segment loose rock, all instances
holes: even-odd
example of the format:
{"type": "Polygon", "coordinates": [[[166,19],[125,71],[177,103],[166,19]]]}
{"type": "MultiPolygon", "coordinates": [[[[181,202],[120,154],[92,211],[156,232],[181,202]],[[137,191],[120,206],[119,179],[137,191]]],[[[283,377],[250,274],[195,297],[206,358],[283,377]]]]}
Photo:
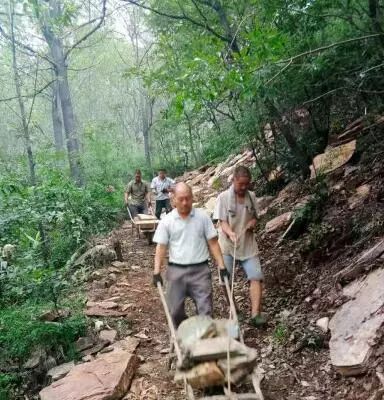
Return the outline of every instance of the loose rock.
{"type": "Polygon", "coordinates": [[[99,335],[100,339],[106,341],[110,342],[108,343],[113,343],[115,340],[117,335],[117,331],[115,330],[102,330],[99,335]]]}
{"type": "Polygon", "coordinates": [[[47,376],[51,378],[53,380],[51,381],[56,381],[66,376],[75,365],[73,361],[66,363],[57,366],[53,368],[48,371],[47,376]]]}
{"type": "Polygon", "coordinates": [[[81,337],[76,341],[75,346],[76,350],[79,352],[83,351],[90,348],[94,345],[94,341],[91,338],[87,337],[81,337]]]}
{"type": "Polygon", "coordinates": [[[137,356],[122,350],[118,351],[116,350],[111,353],[100,355],[96,360],[75,366],[65,377],[45,388],[40,393],[41,400],[84,400],[88,399],[97,400],[112,400],[122,398],[127,391],[131,382],[137,366],[137,356]]]}
{"type": "Polygon", "coordinates": [[[324,317],[316,321],[316,324],[323,332],[327,333],[329,328],[329,319],[328,317],[324,317]]]}
{"type": "Polygon", "coordinates": [[[293,212],[287,212],[285,213],[272,219],[273,220],[268,221],[265,227],[265,231],[268,233],[274,232],[282,229],[286,227],[291,221],[293,217],[293,212]]]}

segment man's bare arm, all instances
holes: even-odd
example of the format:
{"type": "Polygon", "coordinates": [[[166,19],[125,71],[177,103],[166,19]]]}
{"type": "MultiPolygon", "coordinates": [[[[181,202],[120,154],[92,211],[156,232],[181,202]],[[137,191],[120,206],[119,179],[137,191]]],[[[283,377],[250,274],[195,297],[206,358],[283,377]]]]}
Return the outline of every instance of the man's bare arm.
{"type": "Polygon", "coordinates": [[[151,192],[152,191],[148,190],[146,196],[146,198],[148,206],[152,205],[151,204],[151,192]]]}
{"type": "Polygon", "coordinates": [[[162,244],[157,244],[156,248],[155,257],[155,261],[154,274],[158,274],[161,272],[161,268],[164,264],[164,262],[166,255],[167,250],[167,246],[162,244]]]}
{"type": "Polygon", "coordinates": [[[221,250],[220,246],[218,242],[218,240],[215,236],[215,238],[208,240],[208,246],[211,253],[217,264],[220,269],[225,269],[223,256],[221,250]]]}
{"type": "Polygon", "coordinates": [[[237,236],[236,234],[231,228],[227,221],[223,220],[220,220],[220,225],[223,233],[224,233],[229,237],[232,242],[234,242],[237,240],[237,236]]]}
{"type": "Polygon", "coordinates": [[[257,221],[256,217],[254,218],[248,222],[245,228],[245,230],[253,230],[255,227],[257,223],[257,221]]]}

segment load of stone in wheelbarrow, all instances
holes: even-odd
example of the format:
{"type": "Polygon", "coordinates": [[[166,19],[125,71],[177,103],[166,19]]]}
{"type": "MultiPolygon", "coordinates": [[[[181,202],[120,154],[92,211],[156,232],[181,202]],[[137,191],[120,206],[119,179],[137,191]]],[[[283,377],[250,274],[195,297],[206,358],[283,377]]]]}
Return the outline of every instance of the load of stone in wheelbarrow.
{"type": "Polygon", "coordinates": [[[194,316],[184,321],[179,327],[177,331],[177,338],[181,348],[183,359],[181,363],[178,363],[175,378],[175,382],[184,382],[184,378],[195,389],[225,384],[229,378],[232,384],[238,384],[245,380],[253,371],[257,362],[257,354],[256,350],[248,347],[238,340],[239,334],[239,330],[234,321],[225,319],[219,320],[214,320],[205,316],[194,316]]]}

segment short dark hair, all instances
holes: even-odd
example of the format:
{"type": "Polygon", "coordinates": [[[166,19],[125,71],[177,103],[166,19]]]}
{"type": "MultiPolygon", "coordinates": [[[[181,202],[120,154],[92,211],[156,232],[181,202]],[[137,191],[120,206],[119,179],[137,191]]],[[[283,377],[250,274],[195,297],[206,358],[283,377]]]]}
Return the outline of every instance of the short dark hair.
{"type": "Polygon", "coordinates": [[[164,168],[160,168],[158,171],[158,172],[162,172],[166,173],[168,171],[164,168]]]}
{"type": "Polygon", "coordinates": [[[233,178],[246,177],[250,180],[252,179],[252,176],[250,171],[247,167],[240,165],[236,167],[233,173],[233,178]]]}
{"type": "Polygon", "coordinates": [[[141,175],[141,170],[140,169],[136,169],[135,171],[135,175],[141,175]]]}

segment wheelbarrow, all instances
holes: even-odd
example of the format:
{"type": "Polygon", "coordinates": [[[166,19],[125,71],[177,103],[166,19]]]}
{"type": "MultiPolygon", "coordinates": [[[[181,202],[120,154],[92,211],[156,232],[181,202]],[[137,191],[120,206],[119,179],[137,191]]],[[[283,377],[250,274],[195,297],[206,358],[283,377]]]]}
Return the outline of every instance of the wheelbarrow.
{"type": "MultiPolygon", "coordinates": [[[[251,375],[252,382],[254,390],[254,393],[242,393],[240,394],[232,392],[230,383],[228,380],[228,386],[224,388],[224,395],[218,395],[196,398],[194,394],[192,386],[188,382],[184,376],[184,389],[187,400],[265,400],[260,387],[260,383],[263,378],[256,367],[251,375]]],[[[164,310],[170,332],[171,344],[171,352],[175,352],[176,357],[179,364],[182,364],[183,358],[182,354],[176,335],[176,331],[173,322],[165,297],[162,285],[158,281],[157,287],[164,310]]],[[[239,327],[239,333],[240,341],[244,344],[243,337],[239,324],[235,305],[233,299],[233,293],[231,292],[228,279],[225,277],[224,281],[229,301],[230,315],[233,323],[239,327]]]]}
{"type": "Polygon", "coordinates": [[[146,237],[149,245],[153,244],[153,237],[156,230],[158,223],[159,225],[159,220],[154,216],[152,212],[152,208],[150,208],[150,214],[139,214],[133,218],[129,208],[127,205],[127,210],[129,218],[131,222],[132,234],[135,228],[137,234],[140,239],[142,236],[146,237]]]}

